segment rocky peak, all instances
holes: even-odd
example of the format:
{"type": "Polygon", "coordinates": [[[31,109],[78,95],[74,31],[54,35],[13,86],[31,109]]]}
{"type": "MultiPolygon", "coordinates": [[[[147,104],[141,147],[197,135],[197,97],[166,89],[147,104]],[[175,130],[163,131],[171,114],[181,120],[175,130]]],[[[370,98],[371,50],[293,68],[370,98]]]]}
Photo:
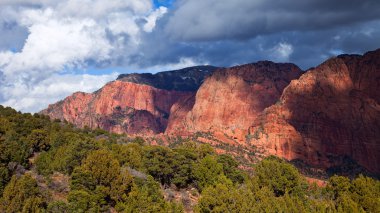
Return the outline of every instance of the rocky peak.
{"type": "Polygon", "coordinates": [[[200,86],[206,77],[213,73],[218,68],[213,66],[195,66],[178,70],[159,72],[155,74],[149,73],[142,73],[122,74],[118,76],[117,80],[127,82],[149,85],[156,88],[160,89],[182,91],[196,91],[200,86]]]}
{"type": "Polygon", "coordinates": [[[301,71],[297,65],[290,63],[276,63],[269,61],[259,61],[259,62],[242,65],[236,66],[230,68],[220,69],[216,71],[211,77],[216,79],[220,78],[224,78],[228,76],[235,76],[241,78],[245,81],[249,83],[261,83],[265,79],[271,80],[275,81],[286,80],[292,79],[299,76],[301,71]]]}
{"type": "Polygon", "coordinates": [[[267,61],[260,62],[216,70],[211,76],[206,79],[197,92],[195,96],[173,106],[166,133],[171,134],[187,134],[202,131],[219,131],[224,132],[238,138],[243,142],[249,127],[258,114],[267,107],[275,103],[280,97],[284,88],[289,84],[291,80],[299,77],[302,72],[296,65],[292,64],[275,63],[267,61]]]}

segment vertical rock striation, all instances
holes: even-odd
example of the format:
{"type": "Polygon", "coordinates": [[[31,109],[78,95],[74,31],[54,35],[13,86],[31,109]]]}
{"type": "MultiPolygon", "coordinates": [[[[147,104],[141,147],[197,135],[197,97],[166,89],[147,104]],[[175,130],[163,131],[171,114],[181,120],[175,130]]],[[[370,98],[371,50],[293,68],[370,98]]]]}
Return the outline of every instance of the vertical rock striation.
{"type": "Polygon", "coordinates": [[[262,147],[267,153],[277,155],[289,159],[301,159],[312,165],[325,168],[341,164],[345,156],[353,159],[371,171],[376,173],[380,172],[380,65],[380,50],[361,55],[343,55],[329,60],[303,74],[299,79],[292,81],[288,87],[284,90],[279,103],[268,108],[257,118],[250,129],[251,143],[262,147]]]}
{"type": "Polygon", "coordinates": [[[168,134],[180,135],[198,132],[223,132],[239,140],[244,143],[247,132],[253,121],[264,109],[276,103],[280,97],[284,88],[289,84],[291,80],[299,77],[302,72],[296,65],[287,63],[275,63],[267,61],[262,61],[257,63],[244,65],[215,71],[212,76],[206,79],[197,92],[195,97],[190,97],[175,105],[172,109],[167,130],[168,134]]]}

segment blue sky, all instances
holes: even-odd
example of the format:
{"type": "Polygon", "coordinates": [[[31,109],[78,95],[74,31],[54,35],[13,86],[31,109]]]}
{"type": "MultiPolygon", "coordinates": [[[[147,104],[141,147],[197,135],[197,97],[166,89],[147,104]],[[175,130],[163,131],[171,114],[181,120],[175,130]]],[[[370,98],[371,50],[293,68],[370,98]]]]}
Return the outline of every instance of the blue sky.
{"type": "Polygon", "coordinates": [[[1,0],[0,5],[0,104],[13,107],[24,112],[36,112],[76,91],[93,92],[122,73],[137,72],[156,72],[203,64],[209,64],[217,66],[230,66],[254,62],[261,60],[271,60],[277,62],[293,62],[305,70],[341,53],[361,53],[380,48],[380,0],[286,0],[282,1],[270,0],[236,0],[232,1],[210,0],[180,0],[176,1],[144,0],[102,0],[80,1],[58,0],[1,0]]]}
{"type": "Polygon", "coordinates": [[[175,1],[173,0],[154,0],[153,3],[154,1],[154,5],[156,8],[162,6],[169,8],[170,8],[175,1]]]}

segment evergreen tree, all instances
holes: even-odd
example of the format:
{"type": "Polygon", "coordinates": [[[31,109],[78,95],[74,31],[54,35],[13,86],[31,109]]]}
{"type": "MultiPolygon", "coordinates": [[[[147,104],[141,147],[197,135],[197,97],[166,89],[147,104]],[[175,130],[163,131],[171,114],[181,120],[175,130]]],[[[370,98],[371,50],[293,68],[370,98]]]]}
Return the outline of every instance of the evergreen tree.
{"type": "Polygon", "coordinates": [[[281,159],[277,157],[271,156],[265,159],[264,159],[259,163],[255,166],[255,177],[258,183],[261,187],[266,186],[273,190],[276,196],[282,196],[286,193],[301,193],[303,189],[301,187],[305,186],[302,181],[299,173],[295,167],[281,159]]]}
{"type": "Polygon", "coordinates": [[[45,205],[45,201],[44,203],[43,197],[37,185],[37,183],[30,175],[26,174],[18,178],[15,176],[12,177],[10,183],[4,188],[3,196],[0,200],[0,212],[37,212],[41,210],[45,205]]]}

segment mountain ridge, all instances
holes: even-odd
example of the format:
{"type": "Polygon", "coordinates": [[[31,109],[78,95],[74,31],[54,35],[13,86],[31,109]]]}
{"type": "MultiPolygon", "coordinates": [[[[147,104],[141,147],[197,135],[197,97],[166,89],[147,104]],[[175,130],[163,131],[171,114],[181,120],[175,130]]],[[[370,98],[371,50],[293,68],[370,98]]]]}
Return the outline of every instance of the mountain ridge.
{"type": "Polygon", "coordinates": [[[212,74],[216,70],[220,67],[210,66],[194,66],[177,70],[165,71],[159,72],[154,74],[150,73],[140,73],[122,74],[118,76],[116,80],[133,83],[149,85],[156,88],[160,89],[182,91],[196,91],[206,77],[212,74]]]}
{"type": "MultiPolygon", "coordinates": [[[[300,159],[311,165],[327,168],[337,166],[341,157],[348,156],[374,173],[380,173],[379,163],[376,158],[379,154],[379,143],[380,115],[379,98],[380,49],[366,53],[362,56],[345,54],[329,59],[320,65],[304,72],[292,63],[278,63],[263,61],[226,68],[209,67],[213,70],[207,72],[191,71],[194,67],[188,68],[190,74],[196,74],[196,83],[191,87],[188,80],[175,71],[152,74],[130,74],[120,75],[117,80],[111,82],[95,93],[86,95],[78,93],[73,97],[58,103],[41,112],[54,118],[65,119],[80,127],[87,123],[90,128],[100,128],[119,133],[146,135],[160,134],[185,137],[202,132],[213,135],[219,143],[225,143],[229,146],[258,147],[265,155],[274,154],[290,160],[300,159]],[[338,140],[350,145],[339,146],[338,140]],[[361,122],[362,128],[355,124],[357,120],[361,122]],[[179,79],[178,87],[173,79],[179,79]],[[165,78],[171,80],[167,85],[165,78]],[[328,148],[330,144],[337,148],[328,148]],[[363,152],[362,146],[368,147],[363,152]],[[155,84],[155,79],[159,79],[155,84]]],[[[214,143],[208,139],[204,139],[205,143],[214,143]]]]}

